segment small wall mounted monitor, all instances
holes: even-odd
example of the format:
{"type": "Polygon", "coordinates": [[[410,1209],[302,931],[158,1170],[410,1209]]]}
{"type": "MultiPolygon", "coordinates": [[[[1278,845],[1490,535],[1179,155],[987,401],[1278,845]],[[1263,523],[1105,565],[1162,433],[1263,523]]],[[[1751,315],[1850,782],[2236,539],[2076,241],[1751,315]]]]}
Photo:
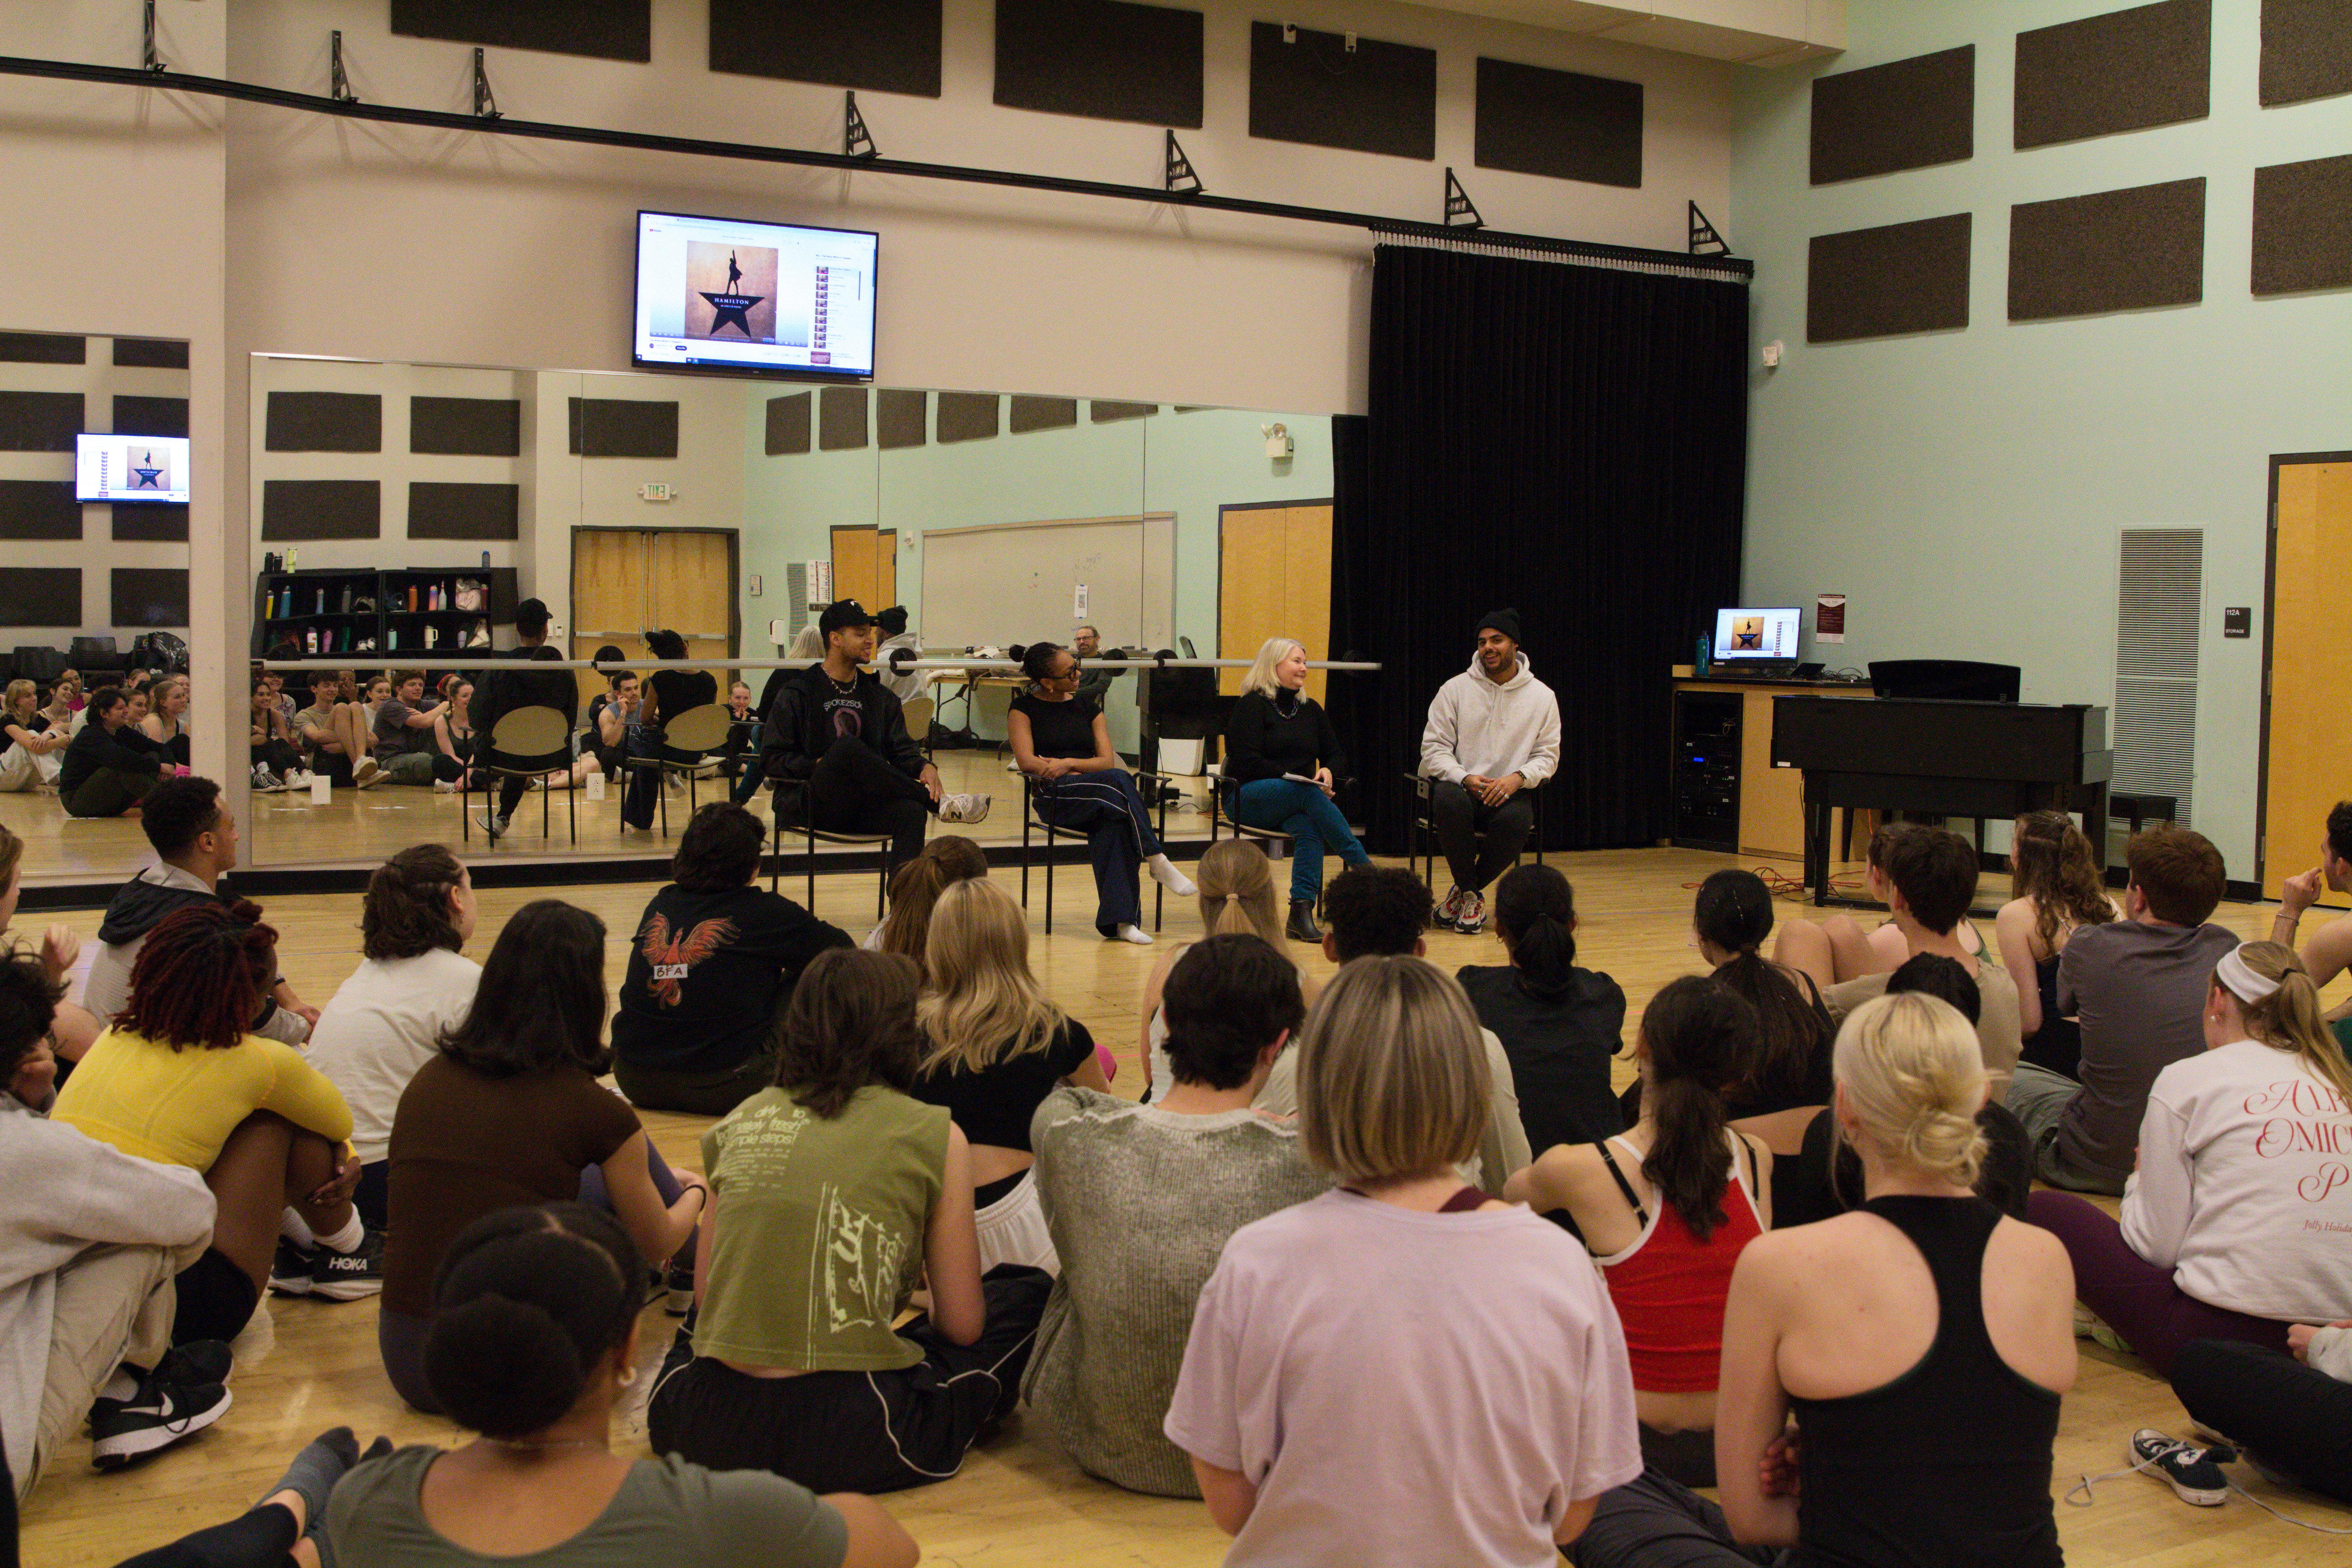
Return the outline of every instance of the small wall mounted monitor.
{"type": "Polygon", "coordinates": [[[145,501],[187,503],[190,498],[189,473],[190,440],[184,437],[88,433],[77,435],[76,494],[79,501],[124,503],[145,501]]]}
{"type": "Polygon", "coordinates": [[[1724,608],[1717,611],[1714,638],[1713,660],[1727,664],[1747,661],[1792,664],[1798,660],[1801,630],[1801,611],[1795,607],[1780,608],[1724,608]]]}
{"type": "Polygon", "coordinates": [[[816,379],[868,380],[875,374],[878,236],[873,232],[810,227],[642,211],[638,213],[632,361],[635,365],[816,379]]]}

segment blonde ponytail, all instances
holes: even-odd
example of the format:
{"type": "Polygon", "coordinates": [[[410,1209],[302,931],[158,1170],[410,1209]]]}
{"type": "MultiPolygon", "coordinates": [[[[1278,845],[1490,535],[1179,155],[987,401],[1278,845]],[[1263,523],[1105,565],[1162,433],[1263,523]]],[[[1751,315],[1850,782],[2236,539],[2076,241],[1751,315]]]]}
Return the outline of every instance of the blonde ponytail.
{"type": "Polygon", "coordinates": [[[1211,935],[1255,934],[1281,953],[1286,946],[1276,898],[1271,861],[1255,843],[1241,839],[1226,839],[1212,845],[1201,858],[1194,872],[1202,908],[1215,912],[1207,916],[1211,935]]]}
{"type": "Polygon", "coordinates": [[[1835,1041],[1833,1074],[1863,1138],[1889,1161],[1956,1186],[1973,1188],[1987,1152],[1987,1142],[1975,1118],[1984,1103],[1988,1080],[1976,1032],[1950,1004],[1923,993],[1906,993],[1872,999],[1849,1015],[1835,1041]]]}
{"type": "Polygon", "coordinates": [[[2352,1067],[2325,1019],[2317,987],[2294,950],[2278,942],[2260,942],[2242,944],[2235,953],[2255,975],[2276,984],[2277,990],[2253,1003],[2237,999],[2250,1037],[2276,1049],[2296,1055],[2315,1076],[2331,1086],[2352,1110],[2352,1067]]]}

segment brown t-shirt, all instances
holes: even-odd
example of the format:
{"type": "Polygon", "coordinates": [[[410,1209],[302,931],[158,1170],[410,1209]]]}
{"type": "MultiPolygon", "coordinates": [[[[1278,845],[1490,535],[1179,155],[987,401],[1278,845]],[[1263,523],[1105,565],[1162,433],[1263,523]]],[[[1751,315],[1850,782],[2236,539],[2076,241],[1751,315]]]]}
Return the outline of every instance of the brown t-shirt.
{"type": "Polygon", "coordinates": [[[575,1198],[583,1170],[604,1163],[641,1129],[635,1110],[576,1066],[495,1079],[438,1054],[417,1071],[400,1099],[389,1137],[388,1211],[382,1309],[416,1319],[430,1317],[432,1282],[450,1242],[472,1221],[497,1209],[575,1198]]]}

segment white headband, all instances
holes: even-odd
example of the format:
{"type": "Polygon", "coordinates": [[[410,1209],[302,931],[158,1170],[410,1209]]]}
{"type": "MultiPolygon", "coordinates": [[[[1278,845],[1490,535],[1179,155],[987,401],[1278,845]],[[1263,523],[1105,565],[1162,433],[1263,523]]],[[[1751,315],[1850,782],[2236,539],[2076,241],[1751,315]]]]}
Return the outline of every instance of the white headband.
{"type": "Polygon", "coordinates": [[[2257,973],[2247,963],[2242,955],[2244,948],[2241,946],[2225,954],[2216,966],[2215,980],[2243,1004],[2254,1004],[2279,991],[2281,982],[2266,978],[2257,973]]]}

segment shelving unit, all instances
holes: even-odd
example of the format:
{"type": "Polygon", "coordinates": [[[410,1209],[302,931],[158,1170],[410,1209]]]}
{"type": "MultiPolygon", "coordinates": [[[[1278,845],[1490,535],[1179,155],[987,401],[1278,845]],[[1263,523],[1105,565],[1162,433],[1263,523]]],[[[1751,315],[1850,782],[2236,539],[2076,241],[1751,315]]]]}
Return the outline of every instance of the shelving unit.
{"type": "Polygon", "coordinates": [[[257,579],[253,646],[255,657],[350,656],[362,663],[455,665],[469,648],[486,648],[492,628],[510,623],[519,594],[513,567],[406,568],[388,571],[332,569],[263,574],[257,579]],[[457,609],[460,579],[486,584],[486,602],[480,609],[457,609]]]}

